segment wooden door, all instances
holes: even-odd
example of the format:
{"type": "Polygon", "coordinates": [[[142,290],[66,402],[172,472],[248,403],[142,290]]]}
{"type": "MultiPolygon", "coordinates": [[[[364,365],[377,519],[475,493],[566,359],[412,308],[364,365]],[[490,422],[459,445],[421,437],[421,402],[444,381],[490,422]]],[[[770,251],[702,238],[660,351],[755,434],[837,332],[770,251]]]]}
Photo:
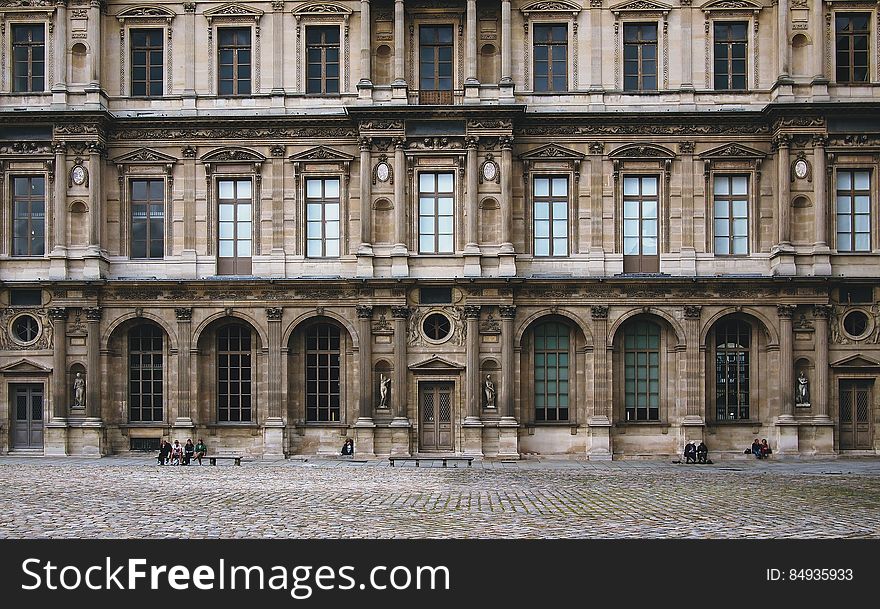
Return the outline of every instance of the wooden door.
{"type": "Polygon", "coordinates": [[[452,407],[454,383],[429,382],[419,384],[420,436],[420,450],[429,452],[434,451],[451,451],[453,447],[452,420],[452,407]]]}
{"type": "Polygon", "coordinates": [[[839,393],[840,423],[840,432],[839,444],[841,450],[867,450],[872,448],[873,440],[871,421],[871,397],[872,381],[858,380],[841,380],[839,393]]]}
{"type": "Polygon", "coordinates": [[[11,390],[13,414],[13,449],[43,449],[43,426],[44,390],[42,384],[19,384],[11,386],[11,390]]]}

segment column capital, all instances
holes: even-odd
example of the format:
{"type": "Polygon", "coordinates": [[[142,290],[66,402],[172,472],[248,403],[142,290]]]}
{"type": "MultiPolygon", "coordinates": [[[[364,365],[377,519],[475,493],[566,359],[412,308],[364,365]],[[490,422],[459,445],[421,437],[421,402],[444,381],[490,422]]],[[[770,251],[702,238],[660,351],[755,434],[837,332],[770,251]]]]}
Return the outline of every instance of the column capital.
{"type": "Polygon", "coordinates": [[[406,137],[397,137],[393,139],[393,144],[396,149],[406,149],[407,145],[406,137]]]}
{"type": "Polygon", "coordinates": [[[782,319],[786,319],[791,320],[794,314],[796,309],[796,305],[791,305],[788,304],[784,305],[777,305],[777,315],[782,319]]]}
{"type": "Polygon", "coordinates": [[[516,305],[499,305],[499,313],[502,319],[506,319],[513,320],[516,314],[516,305]]]}
{"type": "Polygon", "coordinates": [[[818,304],[813,306],[813,313],[814,317],[821,319],[829,319],[832,313],[833,307],[827,304],[818,304]]]}
{"type": "Polygon", "coordinates": [[[604,153],[605,146],[604,142],[596,141],[589,144],[589,153],[596,155],[600,155],[604,153]]]}
{"type": "Polygon", "coordinates": [[[57,141],[52,143],[52,149],[54,154],[66,154],[67,150],[67,143],[63,141],[57,141]]]}
{"type": "Polygon", "coordinates": [[[359,137],[359,150],[362,152],[367,152],[371,151],[372,147],[372,141],[373,141],[372,137],[359,137]]]}
{"type": "Polygon", "coordinates": [[[187,2],[182,5],[184,6],[183,7],[185,12],[190,14],[195,13],[196,7],[196,3],[194,2],[187,2]]]}
{"type": "Polygon", "coordinates": [[[271,4],[272,8],[274,12],[283,12],[284,8],[284,0],[274,0],[271,4]]]}
{"type": "Polygon", "coordinates": [[[68,316],[68,310],[64,307],[53,307],[48,310],[49,316],[52,321],[65,321],[68,316]]]}
{"type": "Polygon", "coordinates": [[[591,318],[595,320],[598,319],[608,319],[609,306],[595,305],[591,307],[591,318]]]}
{"type": "Polygon", "coordinates": [[[476,150],[479,142],[479,136],[465,136],[465,144],[467,149],[472,150],[470,149],[476,150]]]}
{"type": "Polygon", "coordinates": [[[356,311],[358,319],[371,319],[373,310],[373,306],[369,305],[356,305],[356,311]]]}
{"type": "Polygon", "coordinates": [[[282,318],[283,308],[279,307],[269,307],[271,308],[266,308],[266,312],[268,321],[273,322],[280,322],[282,318]]]}
{"type": "Polygon", "coordinates": [[[513,136],[500,136],[499,139],[499,144],[502,150],[508,150],[512,149],[513,144],[514,140],[513,136]]]}
{"type": "Polygon", "coordinates": [[[693,154],[695,150],[695,141],[684,141],[679,143],[679,150],[681,154],[693,154]]]}
{"type": "Polygon", "coordinates": [[[102,315],[102,309],[99,307],[84,307],[87,322],[100,322],[102,315]]]}
{"type": "Polygon", "coordinates": [[[178,322],[191,322],[193,309],[188,307],[184,307],[182,308],[175,308],[175,315],[178,322]]]}
{"type": "Polygon", "coordinates": [[[788,134],[782,133],[784,134],[779,134],[774,137],[772,143],[774,149],[786,148],[786,149],[790,146],[791,140],[791,136],[788,134]]]}
{"type": "Polygon", "coordinates": [[[684,317],[686,319],[700,319],[701,315],[702,306],[696,305],[687,305],[683,307],[684,317]]]}
{"type": "Polygon", "coordinates": [[[186,159],[195,159],[197,155],[196,149],[192,146],[186,146],[182,148],[182,156],[186,159]]]}
{"type": "Polygon", "coordinates": [[[406,319],[410,316],[411,312],[410,308],[406,306],[392,306],[391,309],[392,317],[398,319],[406,319]]]}
{"type": "Polygon", "coordinates": [[[812,136],[812,143],[813,147],[818,148],[824,148],[827,146],[828,140],[827,136],[823,134],[816,134],[812,136]]]}
{"type": "Polygon", "coordinates": [[[463,308],[464,317],[469,320],[474,319],[474,320],[479,319],[481,309],[481,305],[465,305],[463,308]]]}

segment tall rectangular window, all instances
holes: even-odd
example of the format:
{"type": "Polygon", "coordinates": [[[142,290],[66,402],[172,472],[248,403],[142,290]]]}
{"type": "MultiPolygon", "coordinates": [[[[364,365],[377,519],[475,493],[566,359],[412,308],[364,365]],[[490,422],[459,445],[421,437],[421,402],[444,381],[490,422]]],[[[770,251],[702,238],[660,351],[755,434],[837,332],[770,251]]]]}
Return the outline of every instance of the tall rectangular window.
{"type": "Polygon", "coordinates": [[[564,177],[535,177],[534,182],[534,256],[568,256],[568,179],[564,177]]]}
{"type": "Polygon", "coordinates": [[[747,86],[746,72],[748,36],[748,22],[714,22],[714,89],[719,90],[745,90],[747,86]]]}
{"type": "Polygon", "coordinates": [[[307,247],[307,257],[338,257],[340,253],[340,200],[339,179],[316,178],[306,180],[307,247]]]}
{"type": "Polygon", "coordinates": [[[217,418],[218,422],[248,422],[252,420],[252,337],[250,328],[239,324],[234,324],[219,328],[217,335],[217,403],[218,409],[217,418]]]}
{"type": "Polygon", "coordinates": [[[868,82],[870,44],[869,40],[870,30],[870,13],[837,13],[835,17],[836,51],[836,82],[841,83],[853,83],[868,82]]]}
{"type": "Polygon", "coordinates": [[[536,25],[534,29],[534,91],[567,91],[567,44],[568,40],[567,25],[536,25]]]}
{"type": "Polygon", "coordinates": [[[640,24],[633,23],[624,25],[624,91],[646,91],[657,90],[657,46],[658,40],[656,23],[646,23],[640,24]]]}
{"type": "Polygon", "coordinates": [[[164,49],[163,30],[159,28],[151,29],[136,29],[131,31],[131,60],[132,70],[131,95],[142,97],[160,97],[163,93],[164,49]]]}
{"type": "Polygon", "coordinates": [[[841,252],[866,252],[871,250],[871,219],[870,172],[866,170],[839,170],[837,174],[836,205],[837,235],[837,250],[841,252]]]}
{"type": "Polygon", "coordinates": [[[131,258],[156,258],[160,259],[164,257],[164,180],[131,180],[131,258]]]}
{"type": "Polygon", "coordinates": [[[338,26],[308,26],[306,30],[307,80],[307,94],[339,94],[340,56],[339,52],[340,44],[340,31],[338,26]]]}
{"type": "Polygon", "coordinates": [[[638,321],[627,325],[624,335],[624,399],[626,421],[660,421],[659,409],[660,405],[660,328],[656,324],[646,321],[638,321]]]}
{"type": "Polygon", "coordinates": [[[638,273],[659,272],[658,234],[658,209],[659,205],[658,180],[657,176],[628,176],[624,178],[623,213],[623,238],[624,272],[638,273]]]}
{"type": "Polygon", "coordinates": [[[570,375],[569,354],[570,340],[568,327],[560,323],[548,322],[536,327],[534,333],[534,377],[535,421],[567,421],[569,417],[569,379],[570,375]]]}
{"type": "Polygon", "coordinates": [[[340,330],[331,324],[317,324],[308,329],[306,340],[306,417],[308,422],[327,422],[340,421],[341,391],[340,374],[341,346],[340,330]]]}
{"type": "Polygon", "coordinates": [[[45,24],[17,24],[12,26],[13,82],[13,92],[43,92],[45,88],[45,24]]]}
{"type": "Polygon", "coordinates": [[[714,179],[714,252],[719,255],[743,255],[748,254],[748,176],[716,175],[714,179]]]}
{"type": "Polygon", "coordinates": [[[218,206],[219,215],[218,232],[218,274],[247,275],[251,274],[252,240],[252,186],[250,180],[221,180],[218,184],[219,197],[218,206]]]}
{"type": "Polygon", "coordinates": [[[129,422],[151,422],[163,420],[163,334],[157,326],[150,324],[141,324],[132,329],[129,333],[129,422]]]}
{"type": "Polygon", "coordinates": [[[420,104],[452,104],[453,76],[453,27],[448,25],[441,26],[421,26],[419,30],[419,74],[420,104]]]}
{"type": "Polygon", "coordinates": [[[419,177],[419,253],[453,253],[454,249],[453,237],[454,177],[452,173],[421,173],[419,177]]]}
{"type": "Polygon", "coordinates": [[[747,323],[736,320],[719,323],[715,328],[716,343],[716,420],[749,420],[750,388],[750,342],[751,328],[747,323]]]}
{"type": "Polygon", "coordinates": [[[218,28],[218,95],[249,95],[251,91],[251,28],[218,28]]]}
{"type": "Polygon", "coordinates": [[[13,177],[13,256],[43,256],[45,252],[45,178],[36,176],[13,177]]]}

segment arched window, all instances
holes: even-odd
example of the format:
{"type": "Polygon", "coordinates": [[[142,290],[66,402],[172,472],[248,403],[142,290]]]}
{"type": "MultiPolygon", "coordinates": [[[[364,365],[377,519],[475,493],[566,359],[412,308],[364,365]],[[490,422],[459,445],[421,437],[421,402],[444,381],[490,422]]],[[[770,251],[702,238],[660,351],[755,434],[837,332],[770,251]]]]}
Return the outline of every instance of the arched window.
{"type": "Polygon", "coordinates": [[[715,329],[715,364],[716,374],[715,383],[716,419],[720,421],[727,420],[749,420],[750,390],[750,347],[751,327],[746,322],[738,320],[729,320],[718,323],[715,329]]]}
{"type": "Polygon", "coordinates": [[[239,324],[234,324],[221,327],[217,335],[217,375],[218,382],[217,401],[219,422],[247,422],[252,420],[252,337],[250,328],[239,324]]]}
{"type": "Polygon", "coordinates": [[[308,329],[306,340],[306,419],[310,422],[327,422],[340,421],[340,358],[341,354],[340,343],[340,331],[336,326],[329,324],[316,324],[308,329]]]}
{"type": "Polygon", "coordinates": [[[570,344],[569,327],[559,322],[547,322],[536,327],[534,331],[534,377],[535,421],[567,421],[569,417],[569,381],[570,359],[569,348],[570,344]]]}
{"type": "Polygon", "coordinates": [[[157,422],[163,420],[163,334],[161,329],[151,324],[142,324],[130,329],[128,336],[129,381],[129,422],[157,422]]]}
{"type": "Polygon", "coordinates": [[[624,375],[625,415],[626,421],[660,421],[660,328],[657,324],[646,321],[639,321],[626,326],[624,337],[624,375]]]}

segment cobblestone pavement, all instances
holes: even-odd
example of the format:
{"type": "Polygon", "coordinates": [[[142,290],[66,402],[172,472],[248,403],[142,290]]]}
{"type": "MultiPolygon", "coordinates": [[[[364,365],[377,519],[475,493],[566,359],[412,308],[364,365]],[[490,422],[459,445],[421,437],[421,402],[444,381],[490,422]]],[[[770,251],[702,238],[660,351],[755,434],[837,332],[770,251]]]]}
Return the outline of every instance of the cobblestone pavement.
{"type": "Polygon", "coordinates": [[[509,462],[476,462],[473,467],[439,467],[439,461],[389,468],[387,461],[292,459],[284,461],[250,461],[238,466],[158,467],[150,456],[96,459],[12,457],[0,457],[0,538],[675,538],[880,538],[880,459],[841,459],[819,462],[735,460],[709,465],[679,465],[655,461],[594,462],[529,460],[509,462]]]}

